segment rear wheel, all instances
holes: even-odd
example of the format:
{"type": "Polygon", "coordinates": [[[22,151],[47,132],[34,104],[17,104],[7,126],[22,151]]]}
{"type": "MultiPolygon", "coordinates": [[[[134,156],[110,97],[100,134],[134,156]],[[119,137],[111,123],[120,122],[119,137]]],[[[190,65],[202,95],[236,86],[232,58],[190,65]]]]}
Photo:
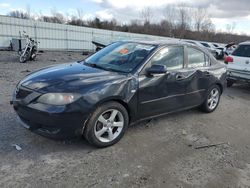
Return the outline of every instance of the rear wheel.
{"type": "Polygon", "coordinates": [[[85,138],[89,143],[94,145],[98,147],[105,147],[110,146],[118,142],[123,136],[125,132],[128,125],[129,120],[127,111],[120,103],[114,102],[108,102],[98,107],[92,115],[91,117],[87,123],[84,132],[84,136],[85,138]]]}
{"type": "Polygon", "coordinates": [[[220,101],[221,91],[219,87],[220,86],[215,85],[211,87],[210,88],[207,93],[206,99],[205,100],[201,106],[201,110],[208,113],[213,112],[217,107],[220,101]]]}

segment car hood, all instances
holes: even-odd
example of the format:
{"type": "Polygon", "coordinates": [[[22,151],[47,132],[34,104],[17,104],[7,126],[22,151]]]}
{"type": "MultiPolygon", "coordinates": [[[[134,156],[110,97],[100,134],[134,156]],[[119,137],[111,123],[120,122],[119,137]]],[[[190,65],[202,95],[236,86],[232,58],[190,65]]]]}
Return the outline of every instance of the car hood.
{"type": "Polygon", "coordinates": [[[91,67],[84,65],[80,63],[72,63],[70,64],[64,64],[50,67],[39,70],[30,74],[22,80],[19,84],[25,87],[42,93],[51,92],[79,92],[79,90],[91,89],[94,86],[98,85],[101,83],[107,83],[118,82],[125,79],[126,75],[120,73],[112,72],[91,67]]]}

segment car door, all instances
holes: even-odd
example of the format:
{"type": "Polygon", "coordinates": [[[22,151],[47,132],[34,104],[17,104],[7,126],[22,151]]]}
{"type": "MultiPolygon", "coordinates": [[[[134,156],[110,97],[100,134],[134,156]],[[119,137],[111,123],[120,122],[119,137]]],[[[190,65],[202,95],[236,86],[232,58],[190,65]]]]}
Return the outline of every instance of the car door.
{"type": "Polygon", "coordinates": [[[185,51],[187,55],[187,75],[188,75],[187,79],[189,80],[188,83],[186,91],[186,96],[185,102],[187,106],[195,106],[201,104],[204,100],[205,94],[211,83],[215,82],[212,69],[210,67],[210,61],[211,63],[209,56],[202,51],[195,47],[188,46],[185,51]]]}
{"type": "Polygon", "coordinates": [[[186,74],[184,67],[184,46],[167,46],[159,50],[149,61],[145,67],[141,72],[139,76],[139,82],[138,105],[138,110],[140,118],[142,118],[161,114],[176,110],[185,107],[185,91],[188,84],[186,78],[185,80],[186,74]],[[167,68],[167,73],[161,74],[148,75],[146,70],[153,65],[165,65],[167,68]]]}

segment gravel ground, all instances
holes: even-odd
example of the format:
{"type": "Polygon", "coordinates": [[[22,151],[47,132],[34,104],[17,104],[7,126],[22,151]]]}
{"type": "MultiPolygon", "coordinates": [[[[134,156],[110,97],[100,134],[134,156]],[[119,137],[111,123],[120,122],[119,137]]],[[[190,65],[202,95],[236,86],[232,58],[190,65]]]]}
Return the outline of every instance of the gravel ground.
{"type": "Polygon", "coordinates": [[[226,90],[221,99],[221,103],[216,111],[210,114],[205,114],[195,109],[169,115],[138,124],[129,128],[123,139],[117,144],[111,147],[103,149],[92,148],[82,137],[69,140],[57,141],[48,139],[35,134],[19,126],[16,121],[16,116],[9,102],[13,90],[17,82],[31,71],[53,64],[69,62],[84,58],[80,53],[73,53],[47,52],[39,54],[37,60],[23,64],[18,63],[18,57],[16,53],[0,51],[0,182],[0,187],[151,187],[178,187],[217,187],[221,188],[250,187],[250,85],[237,85],[226,90]],[[209,144],[217,144],[224,143],[214,147],[197,149],[197,147],[209,144]],[[18,144],[22,149],[18,151],[12,144],[18,144]]]}

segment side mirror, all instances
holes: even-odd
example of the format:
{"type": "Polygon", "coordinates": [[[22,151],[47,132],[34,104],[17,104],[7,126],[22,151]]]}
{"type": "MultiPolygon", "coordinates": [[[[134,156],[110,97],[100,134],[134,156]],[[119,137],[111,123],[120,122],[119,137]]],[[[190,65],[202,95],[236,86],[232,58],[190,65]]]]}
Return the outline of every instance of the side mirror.
{"type": "Polygon", "coordinates": [[[159,65],[155,64],[157,65],[152,65],[151,67],[147,69],[147,73],[151,75],[156,74],[165,74],[167,71],[167,69],[165,65],[159,65]]]}

